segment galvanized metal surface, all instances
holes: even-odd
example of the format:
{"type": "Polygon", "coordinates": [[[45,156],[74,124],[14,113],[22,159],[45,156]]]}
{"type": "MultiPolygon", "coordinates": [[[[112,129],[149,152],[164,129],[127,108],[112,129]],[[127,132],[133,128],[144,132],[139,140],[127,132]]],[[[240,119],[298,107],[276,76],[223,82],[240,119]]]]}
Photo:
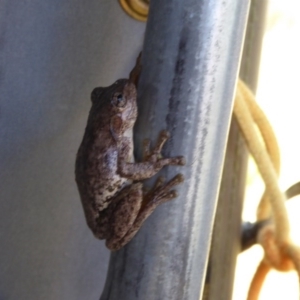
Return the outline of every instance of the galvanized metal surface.
{"type": "Polygon", "coordinates": [[[261,53],[262,46],[265,29],[267,14],[268,4],[269,0],[251,0],[251,8],[248,21],[245,41],[241,63],[240,78],[245,81],[245,82],[254,93],[256,93],[260,65],[261,53]]]}
{"type": "MultiPolygon", "coordinates": [[[[144,50],[142,59],[143,67],[139,89],[139,117],[135,132],[135,143],[139,147],[145,137],[155,139],[162,128],[171,131],[172,139],[166,144],[165,155],[184,155],[188,161],[185,167],[170,167],[162,172],[168,179],[181,171],[187,180],[178,190],[180,197],[158,208],[148,220],[133,241],[116,253],[112,253],[105,287],[101,300],[168,299],[177,300],[198,300],[202,292],[210,244],[211,235],[229,125],[235,84],[240,60],[240,56],[248,10],[249,1],[227,0],[223,1],[211,0],[188,0],[184,1],[174,0],[166,2],[151,0],[150,14],[146,32],[144,50]]],[[[141,158],[141,146],[136,155],[141,158]]]]}
{"type": "MultiPolygon", "coordinates": [[[[226,300],[232,298],[236,260],[238,255],[241,250],[241,219],[244,193],[246,181],[246,174],[248,158],[248,153],[245,142],[235,118],[233,118],[231,123],[229,136],[222,179],[214,229],[211,252],[210,256],[209,269],[206,287],[207,291],[207,299],[212,300],[226,300]]],[[[241,64],[240,76],[255,93],[257,84],[261,49],[263,37],[267,6],[267,0],[252,0],[251,3],[241,64]]]]}

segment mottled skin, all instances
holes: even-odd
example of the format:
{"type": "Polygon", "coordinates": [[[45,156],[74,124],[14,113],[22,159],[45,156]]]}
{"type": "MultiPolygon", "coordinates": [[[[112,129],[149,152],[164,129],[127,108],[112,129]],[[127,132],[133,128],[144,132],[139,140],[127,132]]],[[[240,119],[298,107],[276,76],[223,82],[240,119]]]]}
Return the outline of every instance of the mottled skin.
{"type": "Polygon", "coordinates": [[[184,165],[184,157],[164,158],[160,157],[162,146],[169,137],[167,131],[162,131],[154,149],[150,152],[149,141],[144,142],[144,160],[138,163],[134,162],[133,153],[132,131],[137,115],[136,90],[133,80],[121,79],[110,86],[105,88],[95,88],[92,93],[92,104],[83,140],[78,151],[76,162],[76,180],[88,225],[98,239],[106,239],[106,246],[112,250],[118,250],[131,240],[146,219],[158,205],[176,197],[176,193],[171,189],[183,180],[183,176],[179,174],[166,184],[160,178],[151,191],[146,193],[143,190],[143,185],[140,181],[152,177],[165,165],[184,165]]]}

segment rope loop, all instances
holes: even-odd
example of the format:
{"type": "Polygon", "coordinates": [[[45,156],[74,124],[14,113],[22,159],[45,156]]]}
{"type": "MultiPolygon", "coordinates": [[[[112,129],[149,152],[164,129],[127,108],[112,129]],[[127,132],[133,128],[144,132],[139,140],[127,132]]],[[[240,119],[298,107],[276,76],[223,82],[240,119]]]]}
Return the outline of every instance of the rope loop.
{"type": "Polygon", "coordinates": [[[258,241],[264,249],[265,255],[263,260],[273,268],[279,271],[286,272],[295,269],[295,267],[292,259],[287,252],[288,245],[282,245],[276,238],[274,225],[267,225],[261,229],[258,235],[258,241]]]}
{"type": "Polygon", "coordinates": [[[233,111],[246,142],[249,150],[255,161],[262,178],[264,180],[266,189],[258,208],[257,218],[260,220],[271,218],[273,222],[262,227],[259,232],[257,238],[264,250],[264,257],[258,267],[251,283],[247,300],[257,300],[262,286],[266,276],[272,267],[280,271],[288,271],[296,269],[300,279],[300,248],[293,244],[290,238],[290,226],[287,211],[285,205],[286,196],[280,189],[278,185],[278,179],[280,168],[280,157],[278,144],[272,128],[262,110],[258,107],[253,94],[247,86],[240,79],[238,83],[235,102],[233,111]],[[256,126],[259,130],[264,143],[261,142],[261,138],[257,134],[256,126]]]}

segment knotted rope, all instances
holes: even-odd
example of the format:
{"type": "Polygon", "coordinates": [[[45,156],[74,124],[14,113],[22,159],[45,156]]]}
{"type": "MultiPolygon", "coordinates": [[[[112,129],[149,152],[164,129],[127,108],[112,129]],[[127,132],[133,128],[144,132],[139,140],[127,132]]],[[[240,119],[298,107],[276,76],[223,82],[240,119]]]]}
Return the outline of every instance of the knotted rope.
{"type": "Polygon", "coordinates": [[[248,148],[256,163],[259,171],[265,183],[265,191],[258,208],[257,216],[258,220],[262,220],[272,217],[273,223],[265,226],[260,231],[258,235],[258,241],[262,246],[264,250],[264,257],[257,269],[251,284],[248,294],[248,300],[257,300],[265,278],[270,269],[274,268],[280,271],[288,271],[292,269],[296,269],[300,279],[300,248],[293,244],[290,238],[290,227],[285,203],[286,197],[281,191],[278,185],[278,178],[280,167],[280,161],[279,148],[273,130],[263,112],[256,104],[253,93],[249,89],[240,79],[237,88],[236,97],[234,105],[234,113],[247,144],[248,148]],[[264,142],[263,144],[258,134],[255,125],[258,127],[264,142]]]}

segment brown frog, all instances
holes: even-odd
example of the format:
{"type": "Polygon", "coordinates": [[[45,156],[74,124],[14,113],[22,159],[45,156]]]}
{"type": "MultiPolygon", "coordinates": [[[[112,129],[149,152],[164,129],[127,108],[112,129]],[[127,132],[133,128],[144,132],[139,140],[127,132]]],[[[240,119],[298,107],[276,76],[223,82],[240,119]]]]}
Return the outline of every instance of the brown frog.
{"type": "Polygon", "coordinates": [[[158,205],[176,197],[176,191],[172,190],[173,187],[183,181],[183,177],[180,173],[166,184],[162,178],[158,179],[152,190],[145,192],[140,181],[154,176],[163,166],[172,165],[185,165],[184,157],[161,158],[161,150],[169,135],[166,131],[162,131],[154,148],[150,151],[150,140],[145,140],[143,147],[144,158],[142,162],[135,162],[133,155],[133,142],[132,137],[133,129],[137,116],[136,89],[134,82],[137,67],[131,72],[130,79],[120,79],[110,86],[105,88],[99,87],[94,89],[91,95],[92,104],[83,140],[78,151],[76,161],[76,180],[88,225],[97,238],[106,240],[107,247],[112,250],[118,250],[131,240],[146,219],[158,205]]]}

